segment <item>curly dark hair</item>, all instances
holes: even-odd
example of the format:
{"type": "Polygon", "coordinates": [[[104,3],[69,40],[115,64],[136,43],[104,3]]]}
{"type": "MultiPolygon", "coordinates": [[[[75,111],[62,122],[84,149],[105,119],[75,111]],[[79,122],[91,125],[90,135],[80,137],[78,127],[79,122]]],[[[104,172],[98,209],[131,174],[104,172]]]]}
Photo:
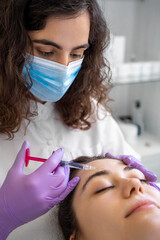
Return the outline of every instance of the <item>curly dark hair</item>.
{"type": "Polygon", "coordinates": [[[46,0],[0,0],[0,67],[1,71],[0,76],[0,133],[8,134],[9,138],[13,138],[15,133],[19,130],[23,119],[30,121],[32,117],[36,115],[36,107],[31,109],[30,98],[36,102],[35,98],[29,91],[32,85],[32,79],[29,83],[21,74],[24,65],[26,53],[28,52],[33,53],[33,45],[27,31],[41,30],[45,28],[46,22],[49,16],[62,17],[74,17],[83,10],[88,10],[90,17],[90,27],[89,42],[90,46],[85,52],[85,56],[82,67],[75,80],[67,92],[55,105],[60,115],[61,120],[68,126],[85,130],[91,128],[91,123],[89,118],[93,112],[92,99],[96,99],[97,106],[102,105],[105,109],[109,111],[107,103],[110,99],[108,95],[112,86],[111,81],[111,72],[108,61],[104,58],[103,53],[104,49],[108,46],[110,39],[110,33],[96,0],[46,0]]]}

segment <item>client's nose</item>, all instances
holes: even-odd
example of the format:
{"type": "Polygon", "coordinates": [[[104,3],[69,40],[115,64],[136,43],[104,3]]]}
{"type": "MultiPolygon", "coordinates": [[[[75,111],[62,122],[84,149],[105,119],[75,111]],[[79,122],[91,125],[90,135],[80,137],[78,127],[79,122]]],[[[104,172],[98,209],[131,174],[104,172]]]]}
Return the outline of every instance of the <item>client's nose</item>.
{"type": "Polygon", "coordinates": [[[135,178],[126,178],[122,179],[121,185],[122,195],[124,198],[128,198],[132,196],[134,194],[138,194],[139,192],[143,193],[144,191],[143,185],[142,184],[139,179],[135,178]]]}

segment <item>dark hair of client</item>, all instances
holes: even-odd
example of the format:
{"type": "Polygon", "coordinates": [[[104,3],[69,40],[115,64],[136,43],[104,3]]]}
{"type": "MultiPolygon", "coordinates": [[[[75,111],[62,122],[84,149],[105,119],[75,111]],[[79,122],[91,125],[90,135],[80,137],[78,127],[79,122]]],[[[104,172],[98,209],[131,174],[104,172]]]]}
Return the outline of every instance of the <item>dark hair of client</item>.
{"type": "Polygon", "coordinates": [[[102,105],[106,110],[110,110],[106,103],[110,100],[108,94],[111,88],[110,80],[111,78],[111,73],[108,61],[104,58],[103,51],[109,44],[110,38],[110,34],[102,13],[96,1],[97,0],[50,0],[46,1],[42,0],[0,0],[0,67],[1,71],[0,76],[0,133],[7,134],[9,138],[13,138],[15,133],[19,130],[23,119],[30,121],[31,117],[37,115],[36,108],[32,110],[30,103],[30,99],[36,100],[31,94],[29,90],[32,85],[32,80],[28,81],[22,77],[22,71],[24,64],[27,51],[33,55],[33,45],[28,33],[30,31],[44,30],[48,17],[63,18],[72,18],[76,17],[85,10],[89,11],[90,19],[89,48],[84,52],[85,57],[83,61],[82,67],[75,80],[67,92],[59,101],[54,104],[59,113],[63,123],[71,127],[85,130],[91,128],[91,122],[89,119],[93,112],[91,98],[96,99],[98,105],[102,105]]]}
{"type": "MultiPolygon", "coordinates": [[[[73,199],[75,190],[73,190],[64,200],[59,203],[58,208],[58,218],[59,224],[63,234],[65,240],[69,240],[70,237],[73,232],[75,232],[75,240],[77,239],[79,231],[79,227],[78,224],[73,207],[73,199]]],[[[95,160],[101,159],[105,159],[107,158],[103,156],[91,157],[82,156],[82,157],[77,158],[73,161],[75,162],[84,163],[86,164],[95,160]]],[[[77,171],[80,171],[77,169],[72,168],[70,172],[70,179],[71,179],[76,176],[77,171]]]]}

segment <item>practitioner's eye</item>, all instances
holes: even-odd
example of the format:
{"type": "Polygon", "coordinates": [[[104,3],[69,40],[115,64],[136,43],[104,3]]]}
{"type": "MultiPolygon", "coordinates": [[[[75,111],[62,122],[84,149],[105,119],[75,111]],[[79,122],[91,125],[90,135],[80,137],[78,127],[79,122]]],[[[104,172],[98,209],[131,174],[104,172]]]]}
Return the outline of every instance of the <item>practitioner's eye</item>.
{"type": "Polygon", "coordinates": [[[94,193],[96,194],[101,193],[101,192],[110,190],[114,188],[114,186],[110,186],[108,187],[102,188],[99,190],[94,193]]]}
{"type": "Polygon", "coordinates": [[[42,51],[38,50],[39,55],[43,56],[44,57],[49,57],[55,54],[54,53],[53,51],[49,52],[51,51],[47,52],[48,51],[42,51]]]}
{"type": "Polygon", "coordinates": [[[74,58],[79,58],[77,59],[82,58],[83,54],[81,54],[71,53],[71,57],[74,58]]]}

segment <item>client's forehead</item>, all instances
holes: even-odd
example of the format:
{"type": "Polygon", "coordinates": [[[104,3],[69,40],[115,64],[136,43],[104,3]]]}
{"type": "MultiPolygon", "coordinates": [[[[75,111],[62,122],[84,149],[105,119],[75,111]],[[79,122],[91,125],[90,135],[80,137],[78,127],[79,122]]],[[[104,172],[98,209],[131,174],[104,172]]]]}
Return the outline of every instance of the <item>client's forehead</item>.
{"type": "Polygon", "coordinates": [[[123,162],[123,161],[115,159],[106,158],[104,159],[98,159],[91,162],[87,163],[88,164],[95,167],[95,169],[93,170],[79,170],[77,174],[75,174],[81,178],[81,180],[85,180],[88,177],[96,172],[98,172],[102,170],[105,170],[111,172],[115,171],[119,172],[121,169],[122,171],[125,165],[123,162]]]}
{"type": "Polygon", "coordinates": [[[123,163],[123,161],[116,159],[108,158],[104,158],[102,159],[98,159],[91,162],[88,164],[94,166],[96,168],[101,168],[103,167],[108,168],[112,168],[112,166],[122,167],[126,164],[123,163]]]}
{"type": "MultiPolygon", "coordinates": [[[[112,167],[116,167],[113,169],[123,168],[126,165],[123,162],[123,161],[116,159],[106,158],[102,158],[104,159],[99,159],[89,162],[88,164],[95,167],[95,169],[90,171],[85,171],[85,173],[88,173],[92,171],[96,171],[100,169],[106,169],[111,170],[114,168],[112,167]]],[[[84,172],[83,170],[79,172],[83,174],[84,172]]]]}
{"type": "MultiPolygon", "coordinates": [[[[79,170],[76,175],[80,177],[80,181],[77,187],[76,188],[76,196],[81,195],[86,185],[88,185],[88,182],[94,182],[93,179],[97,179],[100,177],[110,176],[113,172],[117,174],[118,174],[121,172],[123,172],[123,170],[126,165],[120,160],[107,158],[103,159],[105,158],[101,159],[100,159],[89,162],[88,164],[95,167],[95,169],[91,170],[79,170]]],[[[90,187],[92,185],[91,183],[90,187]]]]}

